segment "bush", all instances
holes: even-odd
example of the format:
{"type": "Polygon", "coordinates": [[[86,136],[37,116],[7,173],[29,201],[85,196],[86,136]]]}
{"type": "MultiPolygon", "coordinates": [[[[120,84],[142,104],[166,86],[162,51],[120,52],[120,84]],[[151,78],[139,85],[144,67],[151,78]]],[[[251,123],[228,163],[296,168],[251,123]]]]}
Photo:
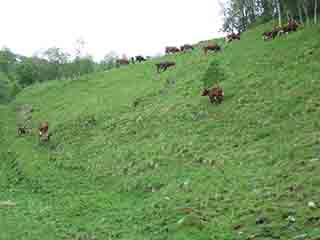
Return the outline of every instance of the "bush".
{"type": "Polygon", "coordinates": [[[203,77],[202,80],[204,88],[205,87],[211,87],[211,86],[220,82],[226,79],[226,76],[223,69],[220,64],[217,60],[214,60],[210,62],[206,72],[203,77]]]}

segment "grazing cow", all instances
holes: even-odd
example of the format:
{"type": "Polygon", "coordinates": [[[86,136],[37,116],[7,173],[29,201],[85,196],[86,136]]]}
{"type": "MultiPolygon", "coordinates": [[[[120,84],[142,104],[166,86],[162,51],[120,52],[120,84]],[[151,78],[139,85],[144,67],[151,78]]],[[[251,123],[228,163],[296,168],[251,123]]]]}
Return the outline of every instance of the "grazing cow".
{"type": "Polygon", "coordinates": [[[202,96],[208,96],[210,100],[211,103],[217,102],[215,103],[220,103],[222,102],[224,97],[224,93],[222,89],[218,86],[217,86],[210,89],[205,88],[202,93],[202,96]]]}
{"type": "Polygon", "coordinates": [[[267,31],[262,34],[264,42],[265,41],[270,40],[275,38],[279,33],[281,30],[281,28],[277,28],[277,27],[275,28],[271,31],[267,31]]]}
{"type": "Polygon", "coordinates": [[[286,26],[280,27],[276,27],[271,31],[264,32],[262,35],[263,36],[263,40],[270,40],[275,38],[276,36],[284,34],[287,34],[293,31],[297,31],[298,27],[299,27],[298,23],[294,20],[289,20],[289,21],[286,26]]]}
{"type": "Polygon", "coordinates": [[[135,58],[133,57],[131,57],[130,60],[132,64],[135,64],[135,58]]]}
{"type": "Polygon", "coordinates": [[[26,134],[30,132],[29,128],[28,130],[26,126],[19,126],[18,129],[18,136],[21,136],[26,134]]]}
{"type": "Polygon", "coordinates": [[[48,122],[43,122],[42,124],[41,122],[39,129],[38,127],[39,131],[39,138],[40,142],[42,142],[49,141],[51,134],[49,134],[48,129],[48,122]]]}
{"type": "Polygon", "coordinates": [[[282,29],[280,29],[284,32],[282,33],[289,33],[293,31],[297,31],[299,25],[298,24],[295,20],[289,20],[289,21],[286,26],[282,27],[282,29]]]}
{"type": "Polygon", "coordinates": [[[167,68],[172,67],[176,65],[176,63],[172,61],[163,61],[165,62],[161,62],[156,64],[157,72],[160,73],[160,70],[163,70],[163,72],[167,70],[167,68]]]}
{"type": "Polygon", "coordinates": [[[175,47],[166,47],[165,50],[166,55],[167,54],[180,52],[179,48],[175,47]]]}
{"type": "Polygon", "coordinates": [[[125,59],[117,59],[116,62],[118,65],[128,65],[130,63],[129,60],[125,59]]]}
{"type": "Polygon", "coordinates": [[[203,47],[204,52],[207,56],[207,52],[210,51],[215,51],[213,52],[221,51],[221,48],[218,44],[214,43],[212,44],[208,44],[208,45],[203,47]]]}
{"type": "Polygon", "coordinates": [[[137,61],[140,63],[147,60],[145,59],[147,58],[142,57],[144,56],[139,55],[134,58],[136,58],[136,62],[137,61]]]}
{"type": "Polygon", "coordinates": [[[187,51],[188,50],[193,50],[194,48],[192,45],[188,44],[184,44],[184,45],[180,47],[180,51],[183,52],[187,51]]]}
{"type": "Polygon", "coordinates": [[[240,40],[240,32],[238,33],[233,33],[233,32],[229,34],[226,36],[226,41],[229,42],[233,41],[234,40],[240,40]]]}

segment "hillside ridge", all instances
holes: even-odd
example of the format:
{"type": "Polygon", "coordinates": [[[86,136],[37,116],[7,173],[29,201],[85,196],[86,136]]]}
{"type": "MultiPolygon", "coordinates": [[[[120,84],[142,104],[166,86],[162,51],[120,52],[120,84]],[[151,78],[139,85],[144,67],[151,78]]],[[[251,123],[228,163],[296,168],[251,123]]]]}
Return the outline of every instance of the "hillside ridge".
{"type": "Polygon", "coordinates": [[[222,52],[204,55],[200,46],[190,52],[168,56],[142,63],[84,76],[79,81],[53,81],[28,87],[17,96],[15,101],[6,106],[0,106],[0,147],[1,151],[0,178],[0,213],[2,217],[0,239],[150,239],[293,239],[303,235],[307,239],[317,239],[320,235],[320,209],[319,194],[320,178],[316,171],[320,168],[319,113],[320,40],[316,37],[320,30],[319,26],[306,27],[294,33],[266,42],[261,39],[261,34],[271,26],[266,24],[243,33],[240,40],[225,44],[222,39],[210,41],[219,43],[224,47],[222,52]],[[34,109],[31,122],[33,133],[22,137],[17,137],[18,116],[16,110],[21,104],[30,104],[34,109]],[[202,86],[219,83],[225,93],[224,101],[218,105],[210,103],[208,97],[201,97],[202,86]],[[49,121],[52,138],[48,144],[39,144],[35,130],[41,121],[49,121]],[[175,61],[177,66],[157,75],[154,64],[164,59],[175,61]],[[1,207],[3,201],[15,202],[15,207],[1,207]],[[220,75],[209,76],[216,70],[209,66],[219,66],[220,75]]]}

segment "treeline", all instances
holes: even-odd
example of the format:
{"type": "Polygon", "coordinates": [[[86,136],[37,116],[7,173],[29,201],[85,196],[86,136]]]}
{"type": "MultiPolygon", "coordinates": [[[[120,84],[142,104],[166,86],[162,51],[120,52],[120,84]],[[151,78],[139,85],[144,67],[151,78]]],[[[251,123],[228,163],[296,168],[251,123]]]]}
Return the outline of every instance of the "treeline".
{"type": "Polygon", "coordinates": [[[318,6],[318,0],[228,0],[223,6],[225,19],[222,30],[227,32],[238,31],[240,32],[244,31],[253,24],[266,22],[275,19],[280,26],[285,22],[286,22],[290,19],[294,19],[302,24],[306,24],[317,23],[317,17],[320,12],[318,6]]]}
{"type": "Polygon", "coordinates": [[[113,53],[107,54],[103,60],[96,63],[90,55],[84,55],[79,51],[77,51],[76,56],[73,57],[68,53],[59,48],[53,47],[36,56],[29,57],[16,54],[8,48],[2,48],[0,51],[0,103],[8,101],[14,97],[21,89],[37,82],[42,82],[57,79],[76,79],[83,75],[97,71],[104,71],[116,67],[116,61],[118,57],[113,53]]]}

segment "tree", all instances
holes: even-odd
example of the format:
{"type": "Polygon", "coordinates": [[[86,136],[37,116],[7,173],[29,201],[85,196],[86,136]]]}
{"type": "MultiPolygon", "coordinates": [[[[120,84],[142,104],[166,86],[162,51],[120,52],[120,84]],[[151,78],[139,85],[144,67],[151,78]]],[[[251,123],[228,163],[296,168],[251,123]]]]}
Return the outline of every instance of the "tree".
{"type": "Polygon", "coordinates": [[[34,62],[32,58],[30,58],[24,57],[21,62],[18,63],[16,69],[17,74],[18,76],[18,80],[19,84],[23,87],[25,87],[35,82],[39,79],[38,76],[39,74],[36,63],[34,62]]]}
{"type": "Polygon", "coordinates": [[[0,72],[0,103],[4,103],[8,101],[9,97],[9,89],[7,76],[3,73],[0,72]]]}
{"type": "Polygon", "coordinates": [[[87,44],[83,38],[78,38],[75,43],[75,57],[82,57],[85,53],[85,48],[86,44],[87,44]]]}
{"type": "Polygon", "coordinates": [[[278,25],[281,26],[282,26],[282,22],[281,9],[280,0],[276,0],[277,11],[278,15],[278,25]]]}
{"type": "Polygon", "coordinates": [[[309,24],[310,22],[310,20],[308,10],[308,0],[302,0],[302,6],[305,16],[306,19],[306,23],[309,24]]]}
{"type": "Polygon", "coordinates": [[[102,70],[109,70],[115,67],[116,67],[116,61],[118,58],[117,54],[115,53],[117,52],[112,51],[110,52],[104,56],[105,57],[101,60],[100,65],[102,68],[102,70]]]}
{"type": "Polygon", "coordinates": [[[51,64],[48,66],[50,69],[50,74],[52,78],[50,79],[58,79],[63,77],[64,76],[63,67],[68,61],[70,56],[71,55],[67,53],[62,51],[62,49],[56,47],[52,47],[52,48],[47,49],[43,54],[44,59],[48,61],[51,64]]]}
{"type": "Polygon", "coordinates": [[[85,74],[87,74],[93,72],[94,70],[95,63],[94,62],[92,56],[88,55],[84,57],[76,57],[76,59],[74,61],[76,72],[78,76],[85,74]]]}
{"type": "Polygon", "coordinates": [[[317,0],[315,0],[314,3],[314,24],[317,24],[317,0]]]}
{"type": "Polygon", "coordinates": [[[16,56],[9,48],[5,47],[3,47],[0,51],[0,70],[8,75],[10,71],[13,68],[15,63],[16,63],[16,56]]]}
{"type": "Polygon", "coordinates": [[[221,66],[219,61],[218,60],[215,60],[211,61],[207,69],[207,70],[202,79],[203,85],[206,88],[212,87],[213,84],[217,84],[220,82],[224,81],[226,78],[225,72],[223,68],[221,66]]]}

